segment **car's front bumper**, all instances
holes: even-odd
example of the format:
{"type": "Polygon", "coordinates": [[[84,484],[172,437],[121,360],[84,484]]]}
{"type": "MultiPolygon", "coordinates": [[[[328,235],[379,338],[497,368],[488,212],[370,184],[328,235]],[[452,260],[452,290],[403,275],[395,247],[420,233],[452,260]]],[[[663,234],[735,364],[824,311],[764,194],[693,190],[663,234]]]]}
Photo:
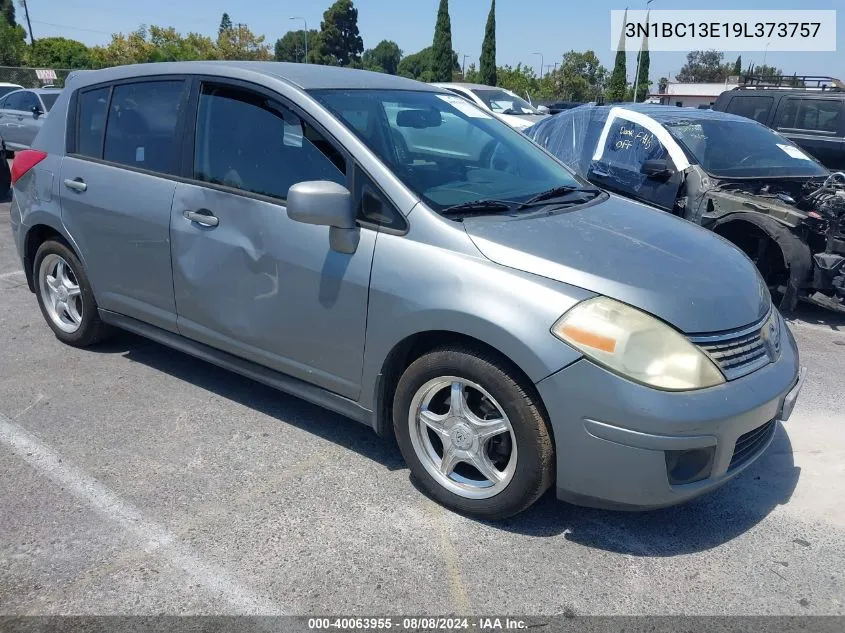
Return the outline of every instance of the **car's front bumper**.
{"type": "Polygon", "coordinates": [[[760,456],[770,444],[778,423],[789,418],[801,387],[804,373],[800,368],[797,347],[785,323],[781,321],[783,346],[779,360],[747,376],[712,388],[688,392],[664,392],[631,382],[583,359],[539,382],[537,386],[549,413],[554,434],[557,456],[557,492],[559,498],[581,505],[622,509],[644,509],[668,506],[688,500],[722,484],[743,470],[760,456]],[[709,454],[711,459],[706,476],[692,483],[670,484],[668,451],[697,451],[709,454]]]}

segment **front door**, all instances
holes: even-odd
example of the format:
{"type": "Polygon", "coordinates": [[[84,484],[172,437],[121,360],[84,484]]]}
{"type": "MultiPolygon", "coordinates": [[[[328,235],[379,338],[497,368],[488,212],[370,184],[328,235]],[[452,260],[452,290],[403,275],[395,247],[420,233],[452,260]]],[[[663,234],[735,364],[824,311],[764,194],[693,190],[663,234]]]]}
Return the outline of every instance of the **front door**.
{"type": "Polygon", "coordinates": [[[324,136],[272,96],[235,86],[205,83],[198,94],[190,182],[177,184],[171,219],[173,276],[180,333],[193,339],[352,398],[359,396],[370,275],[376,232],[362,228],[360,243],[355,254],[338,253],[329,249],[329,228],[291,221],[286,214],[285,199],[290,186],[301,181],[330,180],[347,186],[346,159],[324,136]]]}

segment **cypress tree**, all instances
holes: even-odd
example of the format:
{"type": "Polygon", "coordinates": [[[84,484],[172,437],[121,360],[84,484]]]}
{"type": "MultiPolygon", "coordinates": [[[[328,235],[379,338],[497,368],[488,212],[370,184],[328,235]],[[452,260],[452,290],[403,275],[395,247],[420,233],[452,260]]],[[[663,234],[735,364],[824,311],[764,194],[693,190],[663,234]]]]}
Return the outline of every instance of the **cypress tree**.
{"type": "Polygon", "coordinates": [[[495,0],[492,0],[491,8],[487,20],[480,58],[480,81],[487,85],[493,86],[497,85],[496,46],[495,0]]]}
{"type": "Polygon", "coordinates": [[[448,82],[452,81],[453,55],[450,19],[448,9],[448,0],[440,0],[437,16],[432,51],[432,70],[433,81],[442,82],[448,82]]]}
{"type": "Polygon", "coordinates": [[[617,50],[614,67],[608,84],[607,99],[612,102],[625,100],[627,85],[627,77],[624,24],[627,23],[627,9],[622,20],[623,27],[620,32],[619,44],[617,50]]]}

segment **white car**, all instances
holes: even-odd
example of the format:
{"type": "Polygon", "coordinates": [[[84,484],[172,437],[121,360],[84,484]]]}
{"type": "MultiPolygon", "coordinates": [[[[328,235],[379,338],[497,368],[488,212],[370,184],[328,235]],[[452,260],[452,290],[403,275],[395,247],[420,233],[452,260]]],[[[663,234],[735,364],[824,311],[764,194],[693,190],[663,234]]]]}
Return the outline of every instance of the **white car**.
{"type": "Polygon", "coordinates": [[[5,82],[0,82],[0,98],[11,92],[17,90],[23,89],[23,86],[17,84],[5,82]]]}
{"type": "Polygon", "coordinates": [[[479,84],[465,83],[434,83],[433,85],[450,91],[467,99],[479,107],[494,114],[498,118],[512,127],[521,131],[546,118],[549,115],[543,113],[513,92],[502,88],[479,84]]]}

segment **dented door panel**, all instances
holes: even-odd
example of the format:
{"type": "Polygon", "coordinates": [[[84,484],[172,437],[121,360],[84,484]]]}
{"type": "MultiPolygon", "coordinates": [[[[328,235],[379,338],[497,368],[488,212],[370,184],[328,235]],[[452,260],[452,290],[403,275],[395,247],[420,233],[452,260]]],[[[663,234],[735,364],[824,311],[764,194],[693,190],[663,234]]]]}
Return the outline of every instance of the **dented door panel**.
{"type": "Polygon", "coordinates": [[[237,194],[189,184],[178,184],[171,217],[173,275],[179,331],[187,337],[307,381],[353,399],[359,395],[370,272],[376,233],[363,228],[357,252],[350,255],[329,250],[329,228],[290,221],[283,205],[237,194]],[[185,217],[185,210],[209,214],[217,219],[217,226],[204,226],[185,217]]]}

